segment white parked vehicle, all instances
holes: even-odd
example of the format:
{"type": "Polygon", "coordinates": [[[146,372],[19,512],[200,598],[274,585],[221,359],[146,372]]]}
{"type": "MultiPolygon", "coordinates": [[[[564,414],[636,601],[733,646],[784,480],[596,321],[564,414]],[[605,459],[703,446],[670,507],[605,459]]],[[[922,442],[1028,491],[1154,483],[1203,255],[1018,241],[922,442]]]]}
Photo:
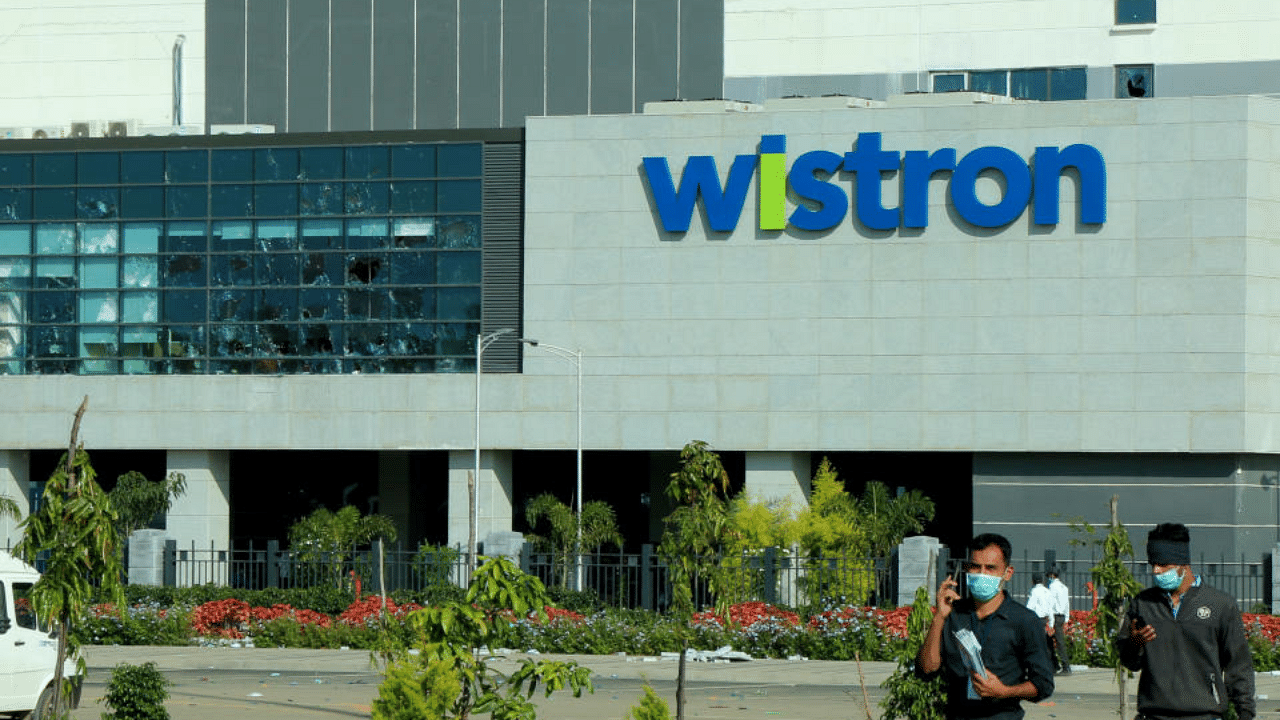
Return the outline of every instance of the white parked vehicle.
{"type": "MultiPolygon", "coordinates": [[[[51,716],[55,662],[57,653],[57,638],[45,624],[39,623],[30,601],[31,588],[40,576],[38,571],[6,552],[0,551],[0,662],[0,714],[27,718],[31,720],[45,720],[51,716]]],[[[82,682],[75,678],[68,708],[78,707],[82,682]]],[[[71,676],[75,673],[75,658],[67,658],[64,673],[71,676]]]]}

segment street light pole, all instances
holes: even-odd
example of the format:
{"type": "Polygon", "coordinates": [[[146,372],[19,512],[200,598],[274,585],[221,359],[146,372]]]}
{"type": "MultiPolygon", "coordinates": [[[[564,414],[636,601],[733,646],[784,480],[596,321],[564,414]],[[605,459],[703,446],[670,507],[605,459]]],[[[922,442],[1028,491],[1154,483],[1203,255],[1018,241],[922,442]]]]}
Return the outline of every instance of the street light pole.
{"type": "Polygon", "coordinates": [[[529,338],[520,338],[519,341],[530,346],[544,349],[561,358],[574,364],[576,371],[576,484],[575,504],[576,524],[575,553],[575,572],[574,589],[581,592],[584,588],[582,544],[583,465],[582,420],[582,382],[583,372],[582,359],[583,355],[581,350],[574,350],[540,342],[529,338]]]}
{"type": "Polygon", "coordinates": [[[480,460],[481,446],[481,378],[483,373],[482,362],[484,350],[505,334],[515,332],[510,327],[482,334],[476,336],[475,389],[475,437],[474,470],[471,484],[471,507],[467,555],[468,569],[466,575],[468,583],[477,563],[477,537],[479,522],[480,460]]]}

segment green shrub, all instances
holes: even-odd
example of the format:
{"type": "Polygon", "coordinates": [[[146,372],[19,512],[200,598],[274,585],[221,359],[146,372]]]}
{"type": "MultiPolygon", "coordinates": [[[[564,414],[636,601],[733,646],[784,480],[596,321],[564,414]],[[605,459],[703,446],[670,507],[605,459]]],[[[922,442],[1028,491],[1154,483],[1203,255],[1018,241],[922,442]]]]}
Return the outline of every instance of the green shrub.
{"type": "Polygon", "coordinates": [[[432,660],[423,665],[415,663],[393,663],[388,667],[384,681],[380,684],[378,696],[373,700],[372,715],[374,720],[436,720],[446,718],[462,691],[461,681],[451,664],[443,660],[432,660]]]}
{"type": "Polygon", "coordinates": [[[181,646],[188,645],[193,634],[188,610],[182,606],[166,608],[148,605],[128,608],[124,613],[118,614],[107,610],[91,612],[72,625],[71,632],[81,643],[104,645],[136,645],[181,646]]]}
{"type": "Polygon", "coordinates": [[[593,588],[580,591],[557,586],[547,587],[547,593],[556,607],[583,614],[591,614],[605,609],[605,605],[597,592],[593,588]]]}
{"type": "Polygon", "coordinates": [[[671,720],[671,714],[668,703],[655,692],[647,682],[643,687],[644,694],[639,704],[631,708],[626,720],[671,720]]]}
{"type": "Polygon", "coordinates": [[[169,720],[169,715],[163,703],[168,697],[168,687],[171,683],[156,668],[154,663],[148,662],[141,665],[120,664],[113,668],[105,694],[99,701],[113,711],[102,714],[103,720],[169,720]]]}

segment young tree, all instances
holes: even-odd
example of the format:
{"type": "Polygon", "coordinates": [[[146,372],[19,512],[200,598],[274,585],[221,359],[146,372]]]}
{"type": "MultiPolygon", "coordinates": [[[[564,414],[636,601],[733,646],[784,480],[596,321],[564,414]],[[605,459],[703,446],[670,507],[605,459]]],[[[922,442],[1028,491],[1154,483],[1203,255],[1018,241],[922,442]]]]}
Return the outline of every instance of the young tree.
{"type": "MultiPolygon", "coordinates": [[[[530,533],[527,537],[539,551],[554,554],[557,579],[561,587],[566,587],[576,553],[575,549],[579,536],[579,519],[573,509],[550,493],[544,493],[527,502],[525,510],[525,517],[530,526],[536,529],[544,519],[547,530],[544,535],[530,533]]],[[[618,527],[614,510],[608,503],[601,501],[583,503],[581,523],[581,551],[585,553],[596,553],[604,545],[622,546],[623,539],[618,527]]]]}
{"type": "Polygon", "coordinates": [[[355,507],[345,506],[335,513],[325,508],[319,508],[306,517],[294,523],[289,530],[290,549],[301,562],[313,564],[322,569],[338,587],[342,586],[344,567],[358,546],[367,545],[380,538],[386,541],[394,541],[396,537],[394,522],[387,516],[376,514],[362,516],[355,507]]]}
{"type": "MultiPolygon", "coordinates": [[[[55,678],[61,678],[68,653],[76,657],[78,674],[84,671],[84,659],[78,655],[79,644],[69,631],[70,620],[86,613],[94,592],[90,579],[99,582],[98,590],[116,607],[124,606],[120,537],[116,530],[117,517],[107,497],[95,480],[95,474],[88,455],[77,442],[79,426],[88,402],[87,396],[75,414],[68,451],[46,484],[39,509],[23,521],[24,535],[14,553],[30,565],[43,560],[44,570],[31,590],[31,600],[38,616],[53,622],[58,627],[55,678]]],[[[61,718],[65,700],[62,681],[54,684],[52,716],[61,718]]]]}
{"type": "Polygon", "coordinates": [[[685,693],[684,688],[689,623],[693,613],[693,585],[696,579],[707,579],[717,602],[719,616],[727,617],[727,593],[717,591],[724,581],[719,570],[719,558],[734,536],[725,498],[729,480],[718,455],[703,441],[692,441],[683,448],[680,455],[680,468],[672,474],[666,492],[676,507],[664,520],[666,527],[657,552],[667,566],[672,588],[672,612],[681,619],[682,649],[678,664],[676,710],[678,720],[684,720],[685,693]]]}
{"type": "Polygon", "coordinates": [[[116,486],[106,494],[118,516],[116,527],[121,537],[126,537],[135,530],[146,528],[157,515],[168,512],[176,498],[186,493],[186,478],[182,473],[172,472],[165,481],[151,482],[140,472],[130,471],[118,477],[116,486]]]}

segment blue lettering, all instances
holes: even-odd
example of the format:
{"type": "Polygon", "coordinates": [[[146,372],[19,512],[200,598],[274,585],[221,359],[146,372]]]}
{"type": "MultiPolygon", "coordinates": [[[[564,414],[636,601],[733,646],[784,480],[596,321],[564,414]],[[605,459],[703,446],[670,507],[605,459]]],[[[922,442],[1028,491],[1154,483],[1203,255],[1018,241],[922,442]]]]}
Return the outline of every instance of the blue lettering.
{"type": "Polygon", "coordinates": [[[1065,167],[1075,167],[1079,174],[1080,222],[1087,224],[1103,224],[1106,219],[1106,168],[1101,153],[1090,145],[1076,144],[1060,150],[1053,147],[1037,147],[1034,154],[1035,195],[1033,209],[1034,223],[1044,225],[1051,225],[1059,223],[1059,178],[1065,167]]]}
{"type": "Polygon", "coordinates": [[[1031,195],[1031,177],[1029,168],[1019,155],[1006,148],[996,147],[983,147],[969,153],[957,163],[951,179],[950,188],[952,201],[956,210],[965,220],[978,227],[993,228],[1001,227],[1014,221],[1026,207],[1031,195]],[[1005,179],[1004,197],[994,205],[984,205],[976,196],[976,181],[981,172],[990,168],[1001,173],[1005,179]]]}
{"type": "Polygon", "coordinates": [[[854,151],[845,154],[844,169],[853,173],[856,192],[857,219],[869,228],[877,230],[889,230],[899,226],[899,212],[897,208],[887,209],[882,206],[882,173],[889,174],[897,171],[900,165],[899,154],[893,151],[881,151],[881,133],[859,133],[854,151]]]}
{"type": "Polygon", "coordinates": [[[756,164],[756,155],[738,155],[732,163],[727,181],[722,191],[714,158],[710,156],[693,156],[689,158],[681,178],[680,187],[676,191],[666,158],[646,157],[643,162],[653,198],[665,230],[669,232],[688,232],[697,197],[702,197],[708,223],[712,230],[727,232],[734,229],[741,213],[756,164]]]}
{"type": "Polygon", "coordinates": [[[942,148],[931,154],[926,151],[908,151],[904,153],[903,170],[903,226],[910,228],[924,228],[928,225],[929,181],[935,173],[946,171],[954,171],[956,164],[956,151],[952,148],[942,148]]]}
{"type": "Polygon", "coordinates": [[[818,179],[815,172],[822,171],[829,177],[840,170],[843,158],[839,154],[828,151],[814,151],[803,154],[796,159],[787,177],[792,191],[800,198],[820,204],[820,209],[814,210],[803,204],[799,205],[789,218],[791,224],[800,229],[817,231],[830,229],[840,224],[848,209],[849,200],[846,192],[824,179],[818,179]]]}

